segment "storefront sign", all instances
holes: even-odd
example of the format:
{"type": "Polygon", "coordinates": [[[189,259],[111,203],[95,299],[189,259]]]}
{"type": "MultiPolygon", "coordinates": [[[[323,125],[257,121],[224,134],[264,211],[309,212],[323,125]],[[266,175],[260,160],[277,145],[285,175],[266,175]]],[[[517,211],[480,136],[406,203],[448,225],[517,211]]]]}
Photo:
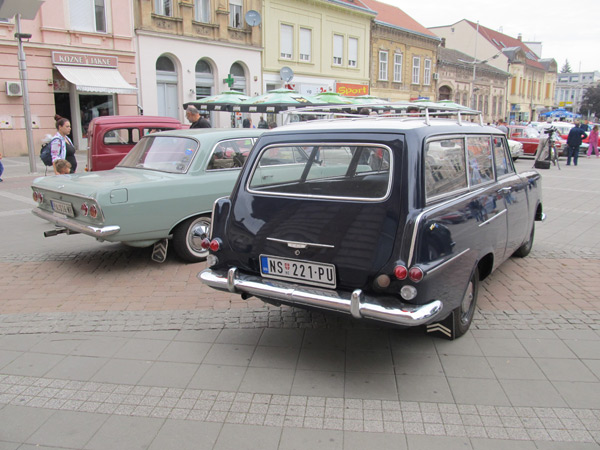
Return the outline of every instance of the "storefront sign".
{"type": "Polygon", "coordinates": [[[118,58],[115,56],[77,53],[57,52],[52,52],[52,60],[53,64],[62,65],[91,66],[95,67],[116,68],[118,63],[118,58]]]}
{"type": "Polygon", "coordinates": [[[336,83],[336,92],[339,94],[349,96],[360,96],[369,94],[369,86],[367,85],[354,84],[344,83],[336,83]]]}

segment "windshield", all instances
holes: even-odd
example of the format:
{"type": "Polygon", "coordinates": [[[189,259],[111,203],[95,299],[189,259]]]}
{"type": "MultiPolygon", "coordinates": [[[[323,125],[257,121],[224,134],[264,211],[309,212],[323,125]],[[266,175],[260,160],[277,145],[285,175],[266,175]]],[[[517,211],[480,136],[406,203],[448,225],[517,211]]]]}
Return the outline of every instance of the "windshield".
{"type": "Polygon", "coordinates": [[[540,137],[540,133],[536,129],[529,127],[528,127],[524,129],[524,133],[525,137],[530,138],[538,138],[540,137]]]}
{"type": "Polygon", "coordinates": [[[117,166],[124,167],[154,170],[172,173],[185,173],[188,169],[199,147],[198,142],[190,138],[171,136],[149,136],[141,139],[117,166]]]}

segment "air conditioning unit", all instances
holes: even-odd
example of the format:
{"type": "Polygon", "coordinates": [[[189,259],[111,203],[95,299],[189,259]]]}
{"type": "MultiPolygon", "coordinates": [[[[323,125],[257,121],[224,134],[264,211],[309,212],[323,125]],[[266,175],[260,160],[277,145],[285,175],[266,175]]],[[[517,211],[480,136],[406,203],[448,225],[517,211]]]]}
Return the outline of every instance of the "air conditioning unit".
{"type": "Polygon", "coordinates": [[[6,84],[6,94],[9,96],[22,96],[23,92],[22,85],[20,81],[7,81],[6,84]]]}
{"type": "Polygon", "coordinates": [[[438,80],[439,78],[439,74],[437,73],[433,73],[432,78],[433,76],[433,80],[438,80]]]}

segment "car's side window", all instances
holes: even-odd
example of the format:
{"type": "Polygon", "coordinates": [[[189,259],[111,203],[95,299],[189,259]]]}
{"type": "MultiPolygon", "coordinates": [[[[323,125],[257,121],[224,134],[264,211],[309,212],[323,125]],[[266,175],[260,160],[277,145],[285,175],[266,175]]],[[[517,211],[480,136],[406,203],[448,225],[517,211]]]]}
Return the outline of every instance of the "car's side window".
{"type": "Polygon", "coordinates": [[[121,129],[117,129],[111,130],[105,133],[103,140],[104,144],[109,145],[129,145],[137,143],[139,141],[140,135],[138,128],[123,128],[121,129]]]}
{"type": "Polygon", "coordinates": [[[513,167],[511,161],[510,153],[507,147],[505,140],[498,136],[493,136],[492,139],[493,143],[494,155],[495,167],[496,173],[498,178],[513,172],[513,167]]]}
{"type": "Polygon", "coordinates": [[[489,136],[468,136],[467,139],[469,178],[470,185],[473,186],[493,180],[494,176],[492,164],[492,152],[489,136]]]}
{"type": "Polygon", "coordinates": [[[214,170],[233,169],[238,169],[243,166],[253,143],[252,139],[241,138],[223,141],[217,144],[214,148],[206,169],[210,171],[214,170]]]}
{"type": "Polygon", "coordinates": [[[462,189],[467,188],[466,166],[464,142],[463,138],[446,139],[429,141],[426,145],[424,158],[425,172],[425,187],[427,200],[462,189]]]}

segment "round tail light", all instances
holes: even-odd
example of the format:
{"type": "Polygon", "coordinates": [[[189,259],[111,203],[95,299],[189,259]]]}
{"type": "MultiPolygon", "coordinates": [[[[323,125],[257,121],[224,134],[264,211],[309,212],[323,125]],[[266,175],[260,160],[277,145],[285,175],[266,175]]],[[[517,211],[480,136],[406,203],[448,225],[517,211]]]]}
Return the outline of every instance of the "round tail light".
{"type": "Polygon", "coordinates": [[[219,250],[221,245],[221,241],[218,239],[212,239],[214,240],[210,241],[210,247],[209,247],[211,251],[215,252],[219,250]]]}
{"type": "Polygon", "coordinates": [[[83,203],[80,208],[81,212],[84,215],[82,216],[87,216],[89,213],[89,205],[88,207],[87,203],[83,203]]]}
{"type": "Polygon", "coordinates": [[[394,268],[394,276],[399,280],[403,280],[407,278],[408,272],[407,268],[405,266],[399,265],[394,268]]]}
{"type": "Polygon", "coordinates": [[[413,267],[409,270],[408,275],[409,279],[414,282],[418,282],[422,280],[424,275],[423,270],[418,267],[413,267]]]}
{"type": "Polygon", "coordinates": [[[210,240],[208,238],[204,238],[203,240],[202,238],[201,244],[200,244],[203,249],[205,249],[205,250],[210,248],[210,240]]]}
{"type": "Polygon", "coordinates": [[[35,191],[33,193],[33,199],[38,203],[42,203],[43,201],[43,194],[39,192],[35,191]]]}
{"type": "Polygon", "coordinates": [[[98,213],[98,209],[97,209],[96,205],[92,205],[89,209],[89,213],[90,217],[95,218],[97,218],[98,213]]]}

